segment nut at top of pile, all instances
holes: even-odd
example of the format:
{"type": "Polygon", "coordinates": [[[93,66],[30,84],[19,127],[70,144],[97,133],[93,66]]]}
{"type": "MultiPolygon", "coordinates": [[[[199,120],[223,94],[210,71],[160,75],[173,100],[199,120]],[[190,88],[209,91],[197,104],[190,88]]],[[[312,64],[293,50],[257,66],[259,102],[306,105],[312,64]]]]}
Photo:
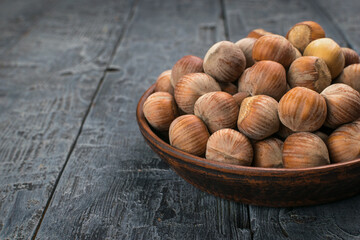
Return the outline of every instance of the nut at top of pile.
{"type": "Polygon", "coordinates": [[[342,48],[333,40],[325,37],[325,32],[319,24],[311,21],[296,23],[288,32],[286,38],[261,29],[252,30],[248,36],[236,42],[222,41],[214,44],[206,53],[204,59],[190,55],[185,56],[176,62],[171,70],[166,71],[158,77],[154,94],[150,96],[144,105],[144,114],[150,125],[161,132],[169,129],[170,144],[179,149],[198,156],[204,156],[208,159],[233,164],[260,167],[276,167],[295,168],[314,167],[344,161],[350,161],[360,157],[360,70],[359,55],[352,49],[342,48]]]}

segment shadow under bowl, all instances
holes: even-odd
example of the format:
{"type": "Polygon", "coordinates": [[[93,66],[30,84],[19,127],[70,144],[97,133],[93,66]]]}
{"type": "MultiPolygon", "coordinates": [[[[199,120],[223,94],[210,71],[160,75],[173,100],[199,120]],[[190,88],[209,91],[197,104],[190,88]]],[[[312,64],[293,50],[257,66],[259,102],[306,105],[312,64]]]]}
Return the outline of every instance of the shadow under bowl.
{"type": "Polygon", "coordinates": [[[233,165],[210,160],[192,155],[171,146],[154,132],[146,120],[143,113],[143,105],[148,96],[154,92],[155,85],[152,85],[142,96],[138,103],[136,115],[139,128],[148,145],[166,162],[167,162],[176,173],[190,183],[201,190],[219,197],[247,204],[272,207],[290,207],[322,204],[350,197],[360,192],[360,159],[353,160],[348,162],[332,164],[324,166],[298,169],[282,169],[251,167],[233,165]]]}

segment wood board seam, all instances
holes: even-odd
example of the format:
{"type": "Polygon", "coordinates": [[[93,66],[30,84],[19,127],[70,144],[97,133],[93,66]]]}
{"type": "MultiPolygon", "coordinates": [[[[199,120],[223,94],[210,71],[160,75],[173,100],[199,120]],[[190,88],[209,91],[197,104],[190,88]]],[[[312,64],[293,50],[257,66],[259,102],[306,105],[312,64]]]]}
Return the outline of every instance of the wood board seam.
{"type": "Polygon", "coordinates": [[[107,74],[108,69],[112,72],[111,64],[115,56],[117,50],[121,43],[130,24],[133,20],[135,13],[136,6],[138,5],[139,0],[135,0],[132,4],[131,9],[130,7],[129,13],[118,37],[110,56],[108,63],[107,63],[99,82],[90,101],[80,125],[80,127],[67,155],[65,162],[58,175],[54,184],[53,188],[47,201],[38,223],[31,238],[33,240],[35,240],[38,232],[41,226],[43,220],[46,214],[48,208],[53,198],[58,184],[73,152],[76,146],[78,140],[82,132],[83,127],[89,114],[95,100],[107,74]]]}

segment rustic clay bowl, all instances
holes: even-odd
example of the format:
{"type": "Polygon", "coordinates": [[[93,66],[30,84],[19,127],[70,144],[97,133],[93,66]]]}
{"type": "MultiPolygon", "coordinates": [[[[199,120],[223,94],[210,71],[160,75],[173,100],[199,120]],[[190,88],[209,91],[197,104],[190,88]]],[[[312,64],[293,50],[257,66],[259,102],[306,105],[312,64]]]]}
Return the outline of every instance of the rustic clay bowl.
{"type": "Polygon", "coordinates": [[[360,159],[344,163],[332,164],[325,166],[300,169],[278,169],[238,166],[209,160],[186,153],[171,146],[154,132],[145,119],[143,112],[143,104],[149,95],[154,92],[154,85],[152,85],[143,95],[139,101],[136,114],[139,127],[142,134],[149,145],[164,161],[168,163],[175,172],[187,181],[201,190],[219,197],[248,204],[275,207],[303,206],[327,203],[352,196],[360,192],[360,159]]]}

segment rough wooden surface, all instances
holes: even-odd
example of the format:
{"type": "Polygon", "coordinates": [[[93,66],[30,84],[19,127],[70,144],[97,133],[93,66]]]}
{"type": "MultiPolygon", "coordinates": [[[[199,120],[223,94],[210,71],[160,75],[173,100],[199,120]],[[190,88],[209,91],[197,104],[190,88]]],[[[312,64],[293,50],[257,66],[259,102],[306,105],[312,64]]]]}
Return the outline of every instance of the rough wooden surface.
{"type": "Polygon", "coordinates": [[[197,190],[179,177],[147,147],[135,123],[135,110],[138,99],[162,71],[172,67],[176,60],[189,53],[203,58],[207,50],[215,41],[227,39],[234,41],[246,36],[250,30],[261,27],[283,35],[295,22],[312,19],[324,26],[327,35],[342,44],[360,50],[360,33],[358,12],[360,5],[354,0],[343,3],[337,0],[295,1],[276,0],[272,1],[258,0],[245,1],[225,0],[196,1],[156,0],[121,1],[111,0],[19,1],[5,0],[0,3],[0,239],[119,239],[360,239],[360,196],[330,204],[303,208],[268,208],[249,206],[220,199],[197,190]]]}
{"type": "MultiPolygon", "coordinates": [[[[105,6],[102,1],[72,1],[60,1],[49,7],[45,1],[34,3],[33,11],[27,10],[33,6],[17,2],[20,8],[18,18],[24,15],[29,23],[34,19],[31,26],[11,24],[12,17],[3,19],[10,22],[7,26],[22,29],[19,33],[10,31],[9,40],[1,44],[0,67],[0,171],[0,239],[21,239],[30,238],[36,229],[61,170],[74,143],[92,98],[103,75],[106,67],[121,34],[122,25],[130,9],[130,4],[126,2],[111,1],[105,6]],[[40,17],[39,3],[45,13],[40,17]]],[[[6,8],[11,1],[2,3],[1,11],[10,10],[6,8]]],[[[6,23],[1,22],[0,27],[6,27],[6,23]]]]}
{"type": "Polygon", "coordinates": [[[139,132],[135,119],[135,113],[137,102],[143,92],[153,83],[160,72],[172,66],[183,55],[192,54],[202,57],[211,44],[224,37],[219,1],[208,1],[205,7],[203,2],[187,1],[174,2],[165,0],[156,1],[146,0],[140,1],[125,37],[118,50],[112,65],[119,66],[120,71],[107,74],[91,111],[85,122],[82,133],[57,188],[56,192],[43,221],[37,236],[41,239],[53,238],[78,239],[227,239],[231,236],[235,239],[249,239],[247,206],[222,200],[206,194],[194,188],[179,177],[153,153],[145,143],[139,132]]]}

